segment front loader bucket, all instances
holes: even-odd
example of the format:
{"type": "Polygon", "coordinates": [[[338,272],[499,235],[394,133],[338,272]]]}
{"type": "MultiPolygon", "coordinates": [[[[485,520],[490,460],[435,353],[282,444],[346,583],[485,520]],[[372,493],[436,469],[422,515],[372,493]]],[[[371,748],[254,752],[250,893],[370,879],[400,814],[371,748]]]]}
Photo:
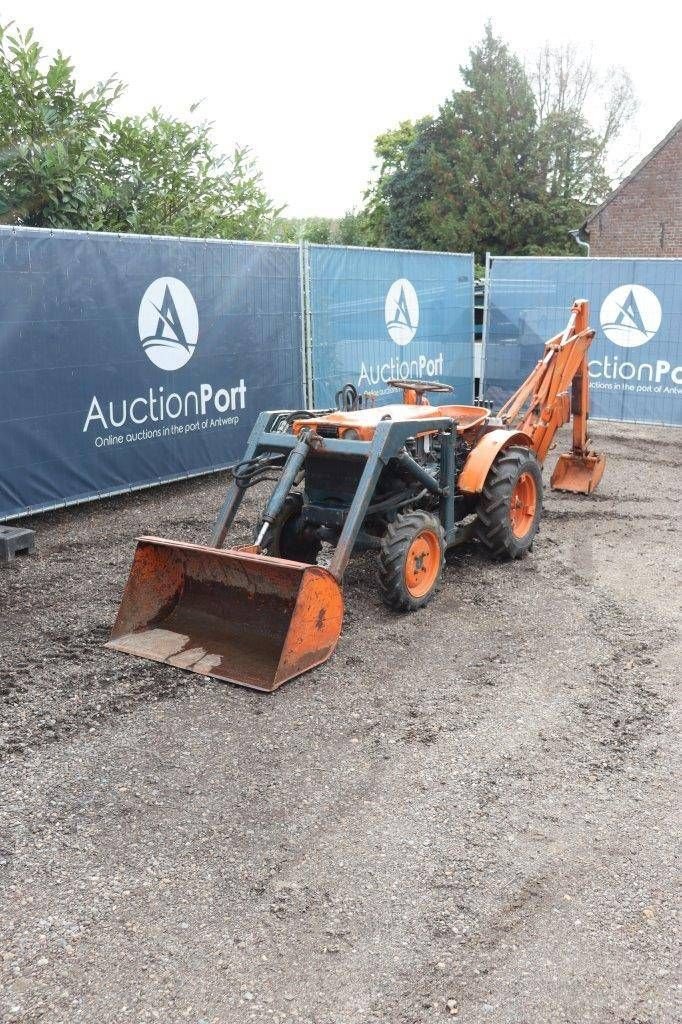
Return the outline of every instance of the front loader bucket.
{"type": "Polygon", "coordinates": [[[552,489],[576,493],[589,494],[597,487],[603,475],[606,461],[604,455],[590,454],[584,456],[569,453],[560,455],[550,481],[552,489]]]}
{"type": "Polygon", "coordinates": [[[337,580],[324,568],[243,551],[219,549],[146,537],[139,539],[131,572],[107,647],[267,692],[329,658],[338,640],[343,618],[343,596],[337,580]]]}

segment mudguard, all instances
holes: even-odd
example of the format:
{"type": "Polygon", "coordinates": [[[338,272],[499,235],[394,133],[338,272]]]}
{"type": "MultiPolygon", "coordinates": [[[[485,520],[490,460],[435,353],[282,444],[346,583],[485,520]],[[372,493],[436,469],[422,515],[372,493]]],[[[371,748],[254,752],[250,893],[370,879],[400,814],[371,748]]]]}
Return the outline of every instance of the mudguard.
{"type": "Polygon", "coordinates": [[[483,436],[469,455],[459,476],[457,486],[461,492],[469,494],[481,493],[490,469],[500,451],[512,445],[516,445],[531,448],[532,444],[531,439],[526,433],[502,428],[495,428],[483,436]]]}

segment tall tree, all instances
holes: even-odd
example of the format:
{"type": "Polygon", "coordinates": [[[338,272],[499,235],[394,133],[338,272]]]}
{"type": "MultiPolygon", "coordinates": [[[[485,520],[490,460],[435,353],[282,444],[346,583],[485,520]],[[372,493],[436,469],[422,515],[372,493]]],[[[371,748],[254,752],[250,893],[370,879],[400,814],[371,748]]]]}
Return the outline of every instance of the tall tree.
{"type": "Polygon", "coordinates": [[[609,182],[605,167],[609,150],[637,109],[631,78],[623,68],[609,68],[604,74],[596,68],[590,54],[582,55],[572,43],[559,47],[544,46],[528,71],[536,100],[539,148],[549,195],[573,198],[588,205],[599,201],[609,189],[609,182]],[[596,122],[594,126],[588,121],[588,110],[591,106],[596,122]]]}
{"type": "Polygon", "coordinates": [[[604,197],[610,184],[604,167],[608,148],[633,111],[632,89],[626,74],[612,72],[610,83],[598,78],[591,61],[580,61],[571,49],[544,50],[531,74],[502,41],[496,38],[488,22],[482,42],[471,50],[469,65],[460,69],[465,88],[454,91],[435,117],[411,125],[407,122],[377,138],[377,154],[381,161],[378,180],[368,193],[364,216],[373,229],[372,243],[416,248],[473,250],[481,261],[485,252],[503,253],[577,252],[568,230],[577,227],[589,206],[604,197]],[[599,130],[592,129],[586,114],[588,99],[598,86],[602,91],[604,118],[599,130]]]}
{"type": "Polygon", "coordinates": [[[460,69],[465,87],[446,100],[434,121],[424,127],[408,150],[403,168],[399,169],[385,188],[389,210],[387,244],[446,249],[508,251],[522,244],[533,216],[531,209],[538,192],[538,170],[535,155],[535,109],[532,91],[520,60],[494,35],[488,22],[482,43],[470,51],[470,64],[460,69]]]}
{"type": "Polygon", "coordinates": [[[415,122],[409,120],[401,121],[397,127],[378,136],[375,141],[375,154],[378,162],[372,167],[375,177],[364,195],[365,205],[362,215],[362,231],[364,239],[368,245],[384,245],[388,233],[389,211],[389,198],[386,191],[389,184],[397,173],[406,170],[408,152],[419,136],[433,122],[428,117],[415,122]]]}
{"type": "Polygon", "coordinates": [[[638,109],[631,78],[623,67],[609,67],[601,72],[595,65],[592,55],[583,53],[575,44],[568,43],[558,47],[547,44],[539,51],[529,68],[529,76],[535,97],[539,125],[553,115],[576,113],[586,116],[587,108],[592,104],[596,121],[593,129],[596,142],[605,153],[638,109]]]}

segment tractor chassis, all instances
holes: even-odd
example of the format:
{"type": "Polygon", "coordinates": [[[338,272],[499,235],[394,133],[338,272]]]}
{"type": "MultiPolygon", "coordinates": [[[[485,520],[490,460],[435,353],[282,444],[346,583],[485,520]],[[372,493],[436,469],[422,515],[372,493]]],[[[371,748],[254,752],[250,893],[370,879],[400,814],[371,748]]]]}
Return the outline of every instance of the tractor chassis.
{"type": "MultiPolygon", "coordinates": [[[[471,511],[469,498],[457,492],[455,480],[457,471],[457,431],[455,421],[441,416],[415,422],[380,421],[371,441],[327,437],[305,430],[296,435],[272,427],[283,424],[290,415],[287,411],[269,411],[260,414],[249,438],[243,462],[248,463],[259,455],[279,453],[286,456],[286,461],[265,513],[275,519],[307,458],[339,457],[364,460],[359,482],[347,507],[306,504],[306,519],[320,528],[320,537],[336,545],[328,570],[341,582],[353,550],[379,548],[382,539],[363,528],[366,516],[373,509],[372,500],[382,473],[392,459],[397,470],[434,496],[445,535],[446,547],[452,547],[471,538],[471,526],[458,524],[471,511]],[[440,442],[440,464],[437,478],[405,451],[406,441],[414,437],[416,425],[420,434],[430,434],[440,442]]],[[[214,547],[221,547],[239,509],[245,491],[236,480],[230,487],[216,521],[210,543],[214,547]]]]}

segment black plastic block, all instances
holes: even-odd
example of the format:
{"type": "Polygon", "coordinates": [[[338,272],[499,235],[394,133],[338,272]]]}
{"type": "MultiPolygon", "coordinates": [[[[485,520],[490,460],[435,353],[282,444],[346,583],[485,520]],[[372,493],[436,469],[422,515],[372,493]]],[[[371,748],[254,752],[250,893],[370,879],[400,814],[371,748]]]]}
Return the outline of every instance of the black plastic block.
{"type": "Polygon", "coordinates": [[[0,563],[8,562],[18,555],[32,553],[35,547],[35,532],[29,529],[5,526],[0,524],[0,563]]]}

